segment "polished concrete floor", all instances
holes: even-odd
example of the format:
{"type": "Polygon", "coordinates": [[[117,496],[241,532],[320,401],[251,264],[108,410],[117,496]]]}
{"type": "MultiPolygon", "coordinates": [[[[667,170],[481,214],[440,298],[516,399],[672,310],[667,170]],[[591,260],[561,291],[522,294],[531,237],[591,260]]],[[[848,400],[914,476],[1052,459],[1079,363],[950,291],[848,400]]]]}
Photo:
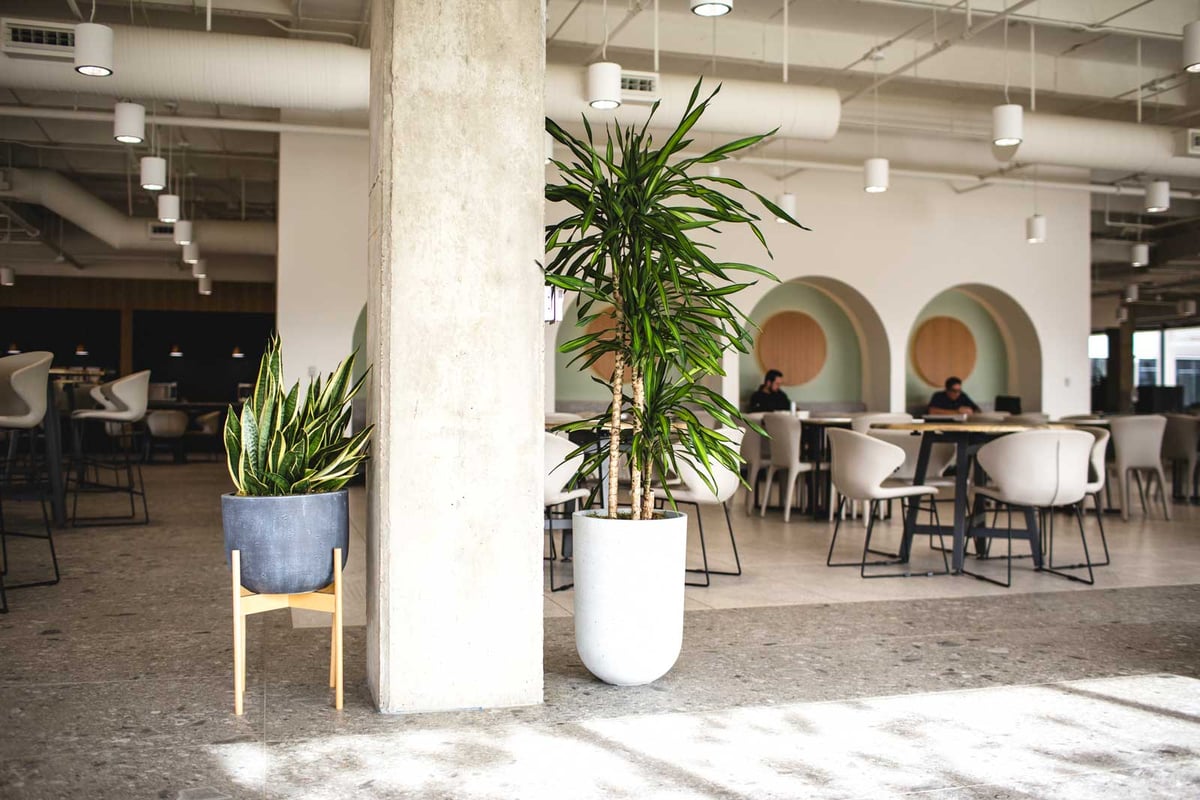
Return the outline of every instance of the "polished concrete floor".
{"type": "MultiPolygon", "coordinates": [[[[823,567],[830,528],[825,523],[734,515],[745,575],[716,578],[709,589],[689,589],[684,649],[675,670],[651,686],[620,690],[592,680],[574,653],[570,593],[546,593],[544,705],[538,707],[391,717],[374,713],[365,687],[362,626],[347,629],[347,709],[335,713],[325,684],[327,633],[283,612],[259,616],[250,625],[247,711],[233,716],[228,575],[222,559],[218,496],[229,484],[219,463],[148,468],[153,523],[150,527],[66,530],[56,537],[65,578],[58,586],[13,592],[10,615],[0,616],[0,798],[528,798],[537,797],[721,798],[880,797],[989,798],[1200,797],[1200,526],[1200,508],[1176,505],[1176,521],[1105,518],[1113,560],[1090,589],[1016,565],[1016,586],[1009,591],[963,577],[863,581],[850,570],[823,567]]],[[[14,581],[45,568],[35,542],[10,548],[14,581]]],[[[723,567],[729,557],[718,514],[705,516],[711,556],[723,567]]],[[[861,543],[861,521],[845,527],[847,556],[861,543]]],[[[881,527],[885,546],[895,529],[881,527]]],[[[352,544],[351,565],[363,560],[352,544]]]]}

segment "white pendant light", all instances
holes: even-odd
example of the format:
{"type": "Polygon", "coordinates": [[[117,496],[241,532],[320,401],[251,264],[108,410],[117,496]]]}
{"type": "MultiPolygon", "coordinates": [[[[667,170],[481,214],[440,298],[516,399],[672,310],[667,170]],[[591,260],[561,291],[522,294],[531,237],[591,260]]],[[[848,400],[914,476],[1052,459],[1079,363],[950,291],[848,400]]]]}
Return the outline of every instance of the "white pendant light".
{"type": "Polygon", "coordinates": [[[1140,242],[1132,244],[1131,251],[1131,266],[1136,267],[1144,267],[1148,265],[1150,260],[1149,252],[1150,250],[1148,243],[1140,242]]]}
{"type": "Polygon", "coordinates": [[[1177,303],[1177,313],[1184,316],[1194,316],[1197,311],[1197,304],[1195,299],[1188,299],[1186,300],[1182,300],[1177,303]]]}
{"type": "Polygon", "coordinates": [[[156,156],[145,156],[140,159],[140,183],[143,189],[150,191],[160,191],[165,188],[167,167],[166,160],[156,156]]]}
{"type": "MultiPolygon", "coordinates": [[[[776,205],[789,216],[794,218],[796,211],[796,197],[793,193],[785,192],[776,197],[776,205]]],[[[775,220],[779,223],[787,223],[785,219],[777,216],[775,220]]]]}
{"type": "Polygon", "coordinates": [[[200,260],[198,243],[195,240],[190,243],[183,246],[182,257],[182,262],[189,264],[196,264],[200,260]]]}
{"type": "Polygon", "coordinates": [[[187,220],[177,220],[174,225],[174,240],[177,245],[186,245],[191,243],[193,238],[192,222],[187,220]]]}
{"type": "Polygon", "coordinates": [[[141,144],[145,138],[145,107],[139,104],[128,102],[118,102],[114,108],[114,139],[120,143],[129,144],[141,144]]]}
{"type": "Polygon", "coordinates": [[[587,78],[589,103],[591,107],[602,110],[608,110],[618,108],[621,104],[622,99],[621,84],[621,67],[618,63],[603,61],[591,64],[588,68],[587,78]]]}
{"type": "Polygon", "coordinates": [[[1027,218],[1026,223],[1026,238],[1028,243],[1033,244],[1040,244],[1046,242],[1047,227],[1046,216],[1036,213],[1027,218]]]}
{"type": "Polygon", "coordinates": [[[15,272],[13,268],[9,267],[0,267],[0,286],[13,286],[15,283],[15,272]]]}
{"type": "Polygon", "coordinates": [[[179,219],[180,213],[180,199],[178,195],[172,194],[160,194],[157,198],[158,217],[160,222],[169,223],[175,222],[179,219]]]}
{"type": "Polygon", "coordinates": [[[1129,321],[1129,314],[1128,310],[1124,305],[1117,308],[1116,320],[1120,325],[1129,321]]]}
{"type": "Polygon", "coordinates": [[[207,296],[212,294],[212,282],[210,277],[207,276],[199,278],[198,282],[198,290],[199,294],[207,296]]]}
{"type": "Polygon", "coordinates": [[[731,12],[733,8],[733,0],[690,0],[690,8],[693,14],[705,17],[711,17],[722,16],[731,12]]]}
{"type": "Polygon", "coordinates": [[[1023,107],[1016,104],[1004,104],[993,107],[993,143],[998,146],[1017,146],[1023,141],[1023,107]]]}
{"type": "Polygon", "coordinates": [[[1190,73],[1200,73],[1200,20],[1196,20],[1185,25],[1183,29],[1183,69],[1190,73]]]}
{"type": "Polygon", "coordinates": [[[193,277],[198,279],[208,277],[206,260],[202,259],[198,259],[192,266],[192,271],[193,277]]]}
{"type": "Polygon", "coordinates": [[[81,74],[92,77],[105,77],[113,74],[113,30],[107,26],[88,22],[74,25],[74,69],[81,74]]]}
{"type": "Polygon", "coordinates": [[[1168,181],[1162,180],[1148,181],[1145,185],[1145,195],[1144,210],[1148,213],[1159,213],[1167,211],[1170,206],[1170,185],[1168,181]]]}
{"type": "Polygon", "coordinates": [[[716,165],[713,165],[708,168],[707,173],[709,177],[716,178],[721,176],[721,171],[720,167],[716,165]]]}
{"type": "Polygon", "coordinates": [[[1139,284],[1131,284],[1126,286],[1124,292],[1124,299],[1126,303],[1133,303],[1139,300],[1140,293],[1139,284]]]}
{"type": "Polygon", "coordinates": [[[886,192],[889,186],[889,162],[887,158],[874,157],[864,160],[864,190],[869,193],[879,193],[886,192]]]}

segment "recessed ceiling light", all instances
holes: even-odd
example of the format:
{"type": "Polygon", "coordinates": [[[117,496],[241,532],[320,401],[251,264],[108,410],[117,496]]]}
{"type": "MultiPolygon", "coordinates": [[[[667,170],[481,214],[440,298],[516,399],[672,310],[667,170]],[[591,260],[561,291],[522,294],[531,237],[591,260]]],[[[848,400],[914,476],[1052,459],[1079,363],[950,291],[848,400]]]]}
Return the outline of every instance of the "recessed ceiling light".
{"type": "Polygon", "coordinates": [[[722,16],[731,12],[733,8],[733,0],[690,0],[690,8],[693,13],[700,16],[711,17],[722,16]]]}

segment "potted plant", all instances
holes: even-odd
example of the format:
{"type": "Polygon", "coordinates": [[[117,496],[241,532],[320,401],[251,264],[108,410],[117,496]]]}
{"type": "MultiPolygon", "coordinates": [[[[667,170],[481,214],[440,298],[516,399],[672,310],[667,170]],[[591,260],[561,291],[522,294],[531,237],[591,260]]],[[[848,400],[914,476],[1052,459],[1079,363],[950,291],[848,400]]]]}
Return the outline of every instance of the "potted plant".
{"type": "Polygon", "coordinates": [[[227,463],[236,491],[221,496],[226,556],[239,549],[242,586],[256,593],[295,594],[314,591],[329,585],[333,578],[332,550],[341,547],[343,567],[348,553],[349,523],[347,491],[343,488],[366,458],[371,426],[346,438],[351,412],[350,402],[360,389],[366,376],[351,384],[354,355],[342,362],[323,384],[319,375],[301,396],[299,381],[286,391],[282,379],[280,342],[273,337],[262,358],[254,391],[238,415],[230,406],[223,431],[227,463]]]}
{"type": "MultiPolygon", "coordinates": [[[[722,426],[748,425],[735,406],[701,382],[705,377],[723,374],[722,355],[731,348],[748,353],[750,320],[730,299],[753,282],[736,282],[731,276],[746,273],[775,281],[773,274],[752,265],[713,260],[710,244],[692,240],[696,232],[716,232],[721,224],[747,225],[766,247],[756,214],[721,190],[731,189],[752,194],[777,218],[803,228],[779,207],[733,178],[692,174],[759,143],[773,132],[735,140],[696,157],[685,155],[689,134],[720,89],[699,101],[699,81],[677,126],[660,146],[647,131],[658,104],[644,126],[606,129],[606,141],[598,147],[585,117],[586,140],[576,137],[548,118],[545,126],[554,139],[570,151],[573,163],[555,162],[563,182],[546,186],[546,200],[571,206],[567,217],[546,227],[547,283],[579,294],[578,323],[582,328],[603,315],[611,316],[611,330],[583,334],[560,346],[586,369],[603,357],[613,357],[608,409],[590,420],[561,426],[566,431],[604,429],[607,446],[583,446],[571,455],[586,454],[576,477],[582,479],[625,450],[631,473],[630,507],[618,508],[618,469],[608,470],[606,515],[588,510],[574,514],[576,647],[587,669],[606,682],[622,685],[649,683],[669,671],[681,648],[687,519],[675,510],[656,510],[652,477],[674,473],[678,458],[686,459],[711,486],[711,461],[738,471],[742,459],[729,438],[703,424],[697,413],[702,411],[722,426]]],[[[660,488],[670,502],[670,486],[660,488]]]]}

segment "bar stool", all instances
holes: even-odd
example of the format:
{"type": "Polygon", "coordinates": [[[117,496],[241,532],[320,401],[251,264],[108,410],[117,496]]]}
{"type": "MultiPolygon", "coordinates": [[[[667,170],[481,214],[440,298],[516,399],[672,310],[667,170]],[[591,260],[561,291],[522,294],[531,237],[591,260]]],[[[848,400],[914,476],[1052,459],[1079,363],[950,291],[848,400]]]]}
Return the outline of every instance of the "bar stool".
{"type": "Polygon", "coordinates": [[[72,414],[75,454],[75,483],[72,502],[72,525],[91,526],[149,524],[149,515],[141,466],[133,461],[135,431],[133,426],[144,418],[147,409],[150,371],[146,370],[123,377],[92,390],[92,395],[107,407],[99,409],[77,411],[72,414]],[[130,514],[86,517],[78,516],[79,494],[112,493],[129,494],[130,514]],[[101,422],[113,440],[115,449],[110,460],[86,456],[83,451],[84,427],[88,422],[101,422]],[[113,482],[107,483],[100,479],[101,470],[111,470],[113,482]],[[138,521],[135,500],[140,495],[144,517],[138,521]],[[89,468],[95,471],[95,480],[89,480],[89,468]]]}
{"type": "Polygon", "coordinates": [[[0,429],[6,429],[10,438],[3,479],[0,483],[0,559],[3,563],[0,569],[0,614],[8,611],[6,591],[24,588],[53,585],[59,582],[60,576],[47,509],[45,484],[41,484],[36,431],[47,413],[47,382],[53,354],[45,351],[35,351],[0,358],[0,429]],[[8,530],[3,513],[3,498],[6,488],[11,487],[16,458],[19,454],[19,439],[22,433],[27,434],[29,445],[28,487],[36,493],[40,502],[45,533],[8,530]],[[8,571],[7,537],[43,539],[48,543],[54,571],[54,579],[6,585],[4,579],[8,571]]]}

